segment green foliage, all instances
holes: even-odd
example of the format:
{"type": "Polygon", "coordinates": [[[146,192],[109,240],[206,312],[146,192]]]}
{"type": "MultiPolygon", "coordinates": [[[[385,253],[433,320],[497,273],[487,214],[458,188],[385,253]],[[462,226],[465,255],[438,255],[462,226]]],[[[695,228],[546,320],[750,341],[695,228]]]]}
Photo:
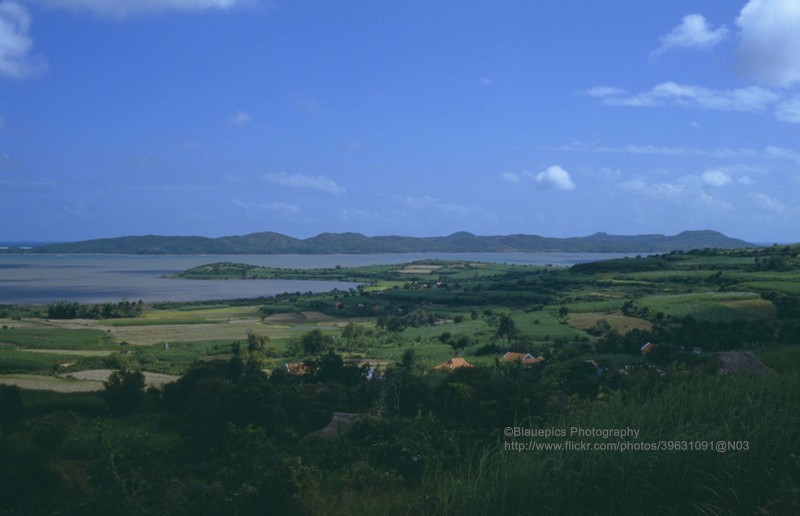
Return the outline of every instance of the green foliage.
{"type": "Polygon", "coordinates": [[[22,417],[24,408],[19,388],[15,386],[0,384],[0,436],[4,426],[15,422],[22,417]]]}
{"type": "Polygon", "coordinates": [[[320,354],[331,347],[333,343],[332,339],[329,335],[323,334],[321,330],[315,329],[302,336],[301,340],[302,352],[307,356],[315,356],[320,354]]]}
{"type": "Polygon", "coordinates": [[[100,330],[80,328],[74,329],[48,328],[9,328],[0,331],[1,342],[13,344],[21,348],[36,349],[63,349],[67,350],[116,349],[107,333],[100,330]]]}
{"type": "Polygon", "coordinates": [[[137,409],[143,402],[145,398],[145,376],[139,371],[132,371],[120,370],[112,373],[104,384],[103,397],[112,415],[117,416],[125,415],[130,413],[137,409]]]}
{"type": "Polygon", "coordinates": [[[143,312],[143,303],[140,299],[138,302],[131,302],[126,300],[115,304],[111,303],[107,303],[88,305],[82,305],[76,302],[71,303],[64,301],[49,305],[47,308],[47,317],[51,319],[77,319],[77,318],[100,319],[138,317],[143,312]]]}
{"type": "MultiPolygon", "coordinates": [[[[368,272],[383,286],[318,295],[290,294],[262,300],[262,316],[293,311],[293,316],[257,322],[256,307],[231,308],[239,302],[175,305],[170,312],[147,313],[134,321],[209,322],[247,319],[247,339],[199,342],[116,346],[106,332],[53,328],[0,330],[0,367],[27,362],[35,371],[51,374],[55,362],[70,360],[108,362],[143,370],[183,373],[178,381],[144,395],[143,380],[126,371],[113,374],[102,393],[62,394],[0,388],[0,497],[8,514],[205,514],[297,513],[308,514],[526,514],[539,510],[565,514],[797,514],[800,472],[800,397],[800,316],[795,288],[800,278],[795,269],[775,270],[771,255],[793,256],[782,248],[746,251],[708,251],[619,260],[611,264],[563,270],[446,262],[398,273],[399,266],[368,272]],[[506,426],[537,428],[639,428],[639,440],[748,441],[750,450],[726,453],[618,451],[506,450],[501,435],[506,426]],[[752,349],[775,373],[768,376],[714,376],[712,351],[752,349]],[[646,328],[621,333],[606,321],[586,331],[570,326],[584,312],[597,312],[601,321],[625,314],[647,320],[646,328]],[[509,349],[545,357],[535,365],[501,362],[500,356],[509,349]],[[456,351],[477,367],[431,372],[431,366],[451,358],[456,351]],[[283,363],[304,357],[306,374],[290,375],[283,363]],[[112,357],[76,357],[77,352],[117,350],[112,357]],[[347,428],[330,424],[337,411],[354,422],[347,428]],[[379,372],[370,381],[363,363],[379,361],[379,372]],[[645,356],[638,350],[649,340],[655,349],[645,356]],[[339,319],[324,318],[301,311],[324,312],[339,319]],[[37,348],[54,351],[37,354],[20,348],[37,348]]],[[[156,328],[119,327],[114,332],[160,331],[156,328]]],[[[344,268],[319,275],[352,273],[344,268]]]]}
{"type": "MultiPolygon", "coordinates": [[[[603,403],[588,403],[579,410],[543,424],[518,423],[525,427],[562,429],[569,433],[572,428],[632,428],[640,430],[639,442],[673,441],[710,442],[748,441],[747,451],[632,451],[506,450],[505,439],[464,455],[454,471],[441,464],[427,470],[425,482],[436,495],[430,514],[507,514],[528,513],[532,501],[555,514],[688,514],[707,511],[730,514],[770,513],[788,514],[797,512],[799,429],[797,418],[800,400],[796,394],[800,379],[796,372],[786,376],[721,378],[700,377],[664,385],[652,394],[630,392],[628,396],[616,396],[603,403]]],[[[539,442],[564,443],[568,438],[532,439],[539,442]]],[[[601,439],[582,439],[586,442],[608,444],[601,439]]]]}

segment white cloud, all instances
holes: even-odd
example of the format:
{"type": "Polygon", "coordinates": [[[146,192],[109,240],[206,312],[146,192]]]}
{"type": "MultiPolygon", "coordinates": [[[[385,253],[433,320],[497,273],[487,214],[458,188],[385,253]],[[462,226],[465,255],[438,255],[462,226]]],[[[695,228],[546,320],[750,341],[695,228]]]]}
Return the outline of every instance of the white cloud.
{"type": "Polygon", "coordinates": [[[739,64],[745,74],[753,79],[766,85],[787,87],[800,82],[800,16],[800,3],[796,0],[750,0],[741,10],[736,22],[740,30],[741,41],[737,55],[739,64]]]}
{"type": "Polygon", "coordinates": [[[730,175],[720,170],[707,170],[701,174],[700,178],[703,184],[710,187],[719,188],[729,185],[732,181],[730,175]]]}
{"type": "Polygon", "coordinates": [[[39,56],[32,55],[33,41],[29,34],[31,23],[31,17],[26,8],[15,2],[3,0],[0,4],[0,76],[4,76],[19,79],[34,75],[46,70],[47,65],[43,58],[39,56]]]}
{"type": "Polygon", "coordinates": [[[724,25],[714,30],[706,19],[701,14],[690,14],[683,18],[681,24],[676,27],[668,34],[660,38],[661,44],[659,48],[653,52],[654,57],[673,48],[704,49],[711,48],[727,37],[728,30],[724,25]]]}
{"type": "Polygon", "coordinates": [[[286,203],[266,203],[248,202],[237,199],[231,199],[231,202],[235,205],[246,210],[252,210],[274,212],[284,216],[294,215],[300,212],[301,208],[295,205],[286,203]]]}
{"type": "Polygon", "coordinates": [[[677,185],[669,183],[657,183],[649,186],[649,192],[654,196],[658,198],[678,198],[684,189],[684,185],[677,185]]]}
{"type": "Polygon", "coordinates": [[[584,92],[587,95],[593,97],[600,98],[612,96],[617,96],[626,94],[625,90],[620,88],[607,86],[598,86],[589,89],[584,92]]]}
{"type": "Polygon", "coordinates": [[[242,111],[238,111],[229,117],[226,121],[226,125],[233,127],[245,125],[252,121],[252,116],[248,113],[242,111]]]}
{"type": "Polygon", "coordinates": [[[519,174],[512,172],[506,172],[501,175],[501,177],[505,180],[509,182],[515,183],[519,183],[521,180],[519,174]]]}
{"type": "Polygon", "coordinates": [[[656,155],[692,155],[722,158],[730,158],[751,157],[755,156],[759,153],[753,149],[745,148],[727,148],[707,149],[683,147],[663,147],[651,145],[638,145],[630,144],[618,146],[595,146],[579,143],[570,144],[553,147],[542,147],[546,150],[550,150],[568,152],[589,152],[610,153],[656,155]]]}
{"type": "MultiPolygon", "coordinates": [[[[786,122],[800,123],[800,94],[796,94],[793,98],[780,103],[777,107],[775,115],[778,120],[786,122]]],[[[800,47],[798,51],[800,54],[800,47]]]]}
{"type": "Polygon", "coordinates": [[[272,183],[295,188],[318,190],[334,194],[340,194],[345,192],[345,189],[332,180],[320,175],[314,176],[308,176],[300,174],[288,174],[284,172],[273,174],[266,174],[263,176],[266,181],[272,183]]]}
{"type": "Polygon", "coordinates": [[[554,165],[535,176],[535,180],[542,189],[555,189],[566,190],[573,189],[575,185],[567,171],[558,165],[554,165]]]}
{"type": "Polygon", "coordinates": [[[699,202],[703,205],[716,211],[727,212],[733,210],[733,205],[728,202],[719,200],[713,197],[705,192],[702,192],[699,197],[699,202]]]}
{"type": "Polygon", "coordinates": [[[343,209],[339,211],[339,214],[342,219],[347,222],[360,222],[369,221],[382,220],[381,215],[377,213],[355,208],[356,209],[343,209]]]}
{"type": "Polygon", "coordinates": [[[659,183],[649,184],[638,178],[619,184],[622,188],[641,192],[651,197],[658,199],[674,199],[680,196],[684,189],[684,185],[663,182],[659,183]]]}
{"type": "Polygon", "coordinates": [[[781,96],[763,88],[755,86],[730,90],[715,90],[703,87],[691,85],[682,85],[671,81],[658,84],[649,91],[633,95],[609,94],[602,96],[603,102],[608,105],[613,105],[639,107],[657,107],[671,105],[696,108],[729,111],[761,112],[781,100],[781,96]]]}
{"type": "Polygon", "coordinates": [[[195,12],[214,9],[219,10],[225,10],[240,7],[256,6],[261,5],[272,6],[272,0],[254,0],[33,0],[50,8],[80,11],[87,11],[101,16],[124,17],[149,14],[168,11],[195,12]]]}
{"type": "Polygon", "coordinates": [[[768,158],[779,159],[786,159],[794,161],[800,164],[800,152],[780,147],[770,146],[764,149],[764,156],[768,158]]]}
{"type": "Polygon", "coordinates": [[[752,192],[748,195],[760,205],[765,208],[779,213],[785,212],[787,209],[785,205],[778,200],[766,194],[759,192],[752,192]]]}

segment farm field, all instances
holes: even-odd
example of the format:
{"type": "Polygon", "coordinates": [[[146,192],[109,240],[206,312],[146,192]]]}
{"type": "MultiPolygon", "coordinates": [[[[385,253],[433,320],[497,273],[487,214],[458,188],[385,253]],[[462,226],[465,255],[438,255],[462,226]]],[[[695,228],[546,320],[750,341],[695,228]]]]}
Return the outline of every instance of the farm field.
{"type": "MultiPolygon", "coordinates": [[[[624,500],[631,512],[693,513],[699,508],[715,513],[796,513],[800,419],[800,299],[789,286],[800,279],[800,262],[783,260],[780,271],[769,270],[770,254],[795,256],[794,247],[754,251],[675,253],[558,268],[434,261],[364,269],[289,271],[288,276],[309,279],[339,275],[369,280],[357,289],[317,294],[284,294],[252,304],[245,301],[148,304],[135,317],[58,319],[48,317],[46,307],[13,307],[0,322],[0,403],[6,407],[0,438],[0,458],[7,464],[22,464],[11,442],[31,442],[57,427],[59,436],[35,464],[41,470],[70,471],[47,485],[65,496],[65,507],[121,507],[127,503],[100,490],[101,482],[119,487],[115,494],[161,512],[175,505],[200,512],[199,502],[229,509],[236,492],[245,497],[234,504],[241,513],[268,501],[294,514],[386,514],[398,502],[418,514],[525,512],[530,494],[562,513],[609,513],[624,500]],[[740,448],[712,454],[646,450],[636,453],[542,449],[520,453],[507,447],[529,441],[509,438],[504,429],[566,429],[634,427],[643,436],[627,442],[727,443],[740,448]],[[147,486],[133,493],[106,468],[112,459],[147,486]],[[79,498],[66,496],[75,479],[85,479],[79,498]],[[218,485],[219,492],[206,490],[209,477],[218,485]],[[594,486],[593,496],[583,496],[584,486],[594,486]]],[[[191,272],[238,281],[280,272],[233,264],[210,265],[191,272]]],[[[24,490],[11,496],[19,508],[34,502],[24,490]]],[[[556,446],[567,441],[551,436],[540,441],[556,446]]],[[[588,445],[608,445],[607,440],[594,438],[588,445]]]]}

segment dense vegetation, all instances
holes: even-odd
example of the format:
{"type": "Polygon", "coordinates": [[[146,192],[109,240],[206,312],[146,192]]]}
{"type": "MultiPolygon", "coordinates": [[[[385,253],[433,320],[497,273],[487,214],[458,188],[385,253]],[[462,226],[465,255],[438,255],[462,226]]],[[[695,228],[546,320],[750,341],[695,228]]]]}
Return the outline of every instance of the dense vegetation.
{"type": "Polygon", "coordinates": [[[0,513],[365,514],[798,514],[800,503],[800,245],[753,249],[693,251],[586,264],[566,269],[439,261],[350,269],[283,271],[233,264],[212,264],[185,272],[185,277],[227,278],[286,277],[358,280],[359,289],[317,295],[290,293],[253,303],[175,303],[144,308],[137,317],[80,322],[48,319],[47,307],[9,307],[0,338],[0,378],[24,385],[34,377],[62,388],[86,384],[65,377],[90,369],[107,370],[101,391],[61,393],[0,386],[0,513]],[[636,429],[637,437],[575,436],[572,429],[636,429]],[[531,354],[530,364],[502,360],[507,351],[531,354]],[[475,367],[433,368],[455,356],[475,367]],[[172,373],[171,383],[152,384],[153,373],[172,373]],[[612,450],[620,442],[640,449],[612,450]],[[641,446],[661,443],[666,448],[645,450],[641,446]],[[591,449],[566,448],[567,443],[578,443],[591,449]],[[535,436],[515,435],[524,429],[537,432],[535,436]]]}
{"type": "Polygon", "coordinates": [[[673,236],[653,235],[622,236],[597,233],[586,237],[556,238],[533,235],[477,236],[463,231],[444,237],[414,237],[386,236],[368,237],[359,233],[322,234],[306,239],[298,239],[272,232],[214,238],[187,236],[132,236],[43,245],[30,249],[11,249],[6,252],[151,254],[338,254],[456,252],[615,252],[625,253],[646,252],[664,252],[676,249],[715,248],[741,248],[750,245],[741,240],[727,237],[717,232],[707,230],[703,231],[686,231],[673,236]]]}

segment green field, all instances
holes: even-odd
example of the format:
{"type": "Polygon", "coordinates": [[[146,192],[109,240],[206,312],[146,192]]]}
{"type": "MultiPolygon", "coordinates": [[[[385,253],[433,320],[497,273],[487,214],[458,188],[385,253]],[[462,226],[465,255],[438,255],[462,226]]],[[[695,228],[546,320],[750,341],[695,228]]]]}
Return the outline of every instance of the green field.
{"type": "MultiPolygon", "coordinates": [[[[557,514],[800,514],[800,418],[800,267],[794,247],[755,250],[682,253],[586,264],[566,269],[439,261],[350,269],[287,271],[229,264],[197,268],[190,277],[241,279],[246,277],[359,278],[365,286],[346,292],[281,295],[258,301],[168,303],[142,307],[141,315],[120,319],[45,319],[46,309],[17,310],[0,324],[0,464],[0,494],[13,514],[38,513],[259,513],[267,507],[279,514],[429,514],[530,514],[542,509],[557,514]],[[741,443],[724,453],[706,450],[509,450],[504,428],[552,429],[633,427],[642,434],[630,443],[741,443]],[[543,358],[530,365],[499,360],[508,350],[543,358]],[[432,367],[455,357],[473,366],[435,372],[432,367]],[[354,420],[348,428],[332,424],[336,412],[354,420]],[[378,368],[368,380],[365,364],[378,368]],[[726,370],[718,353],[728,353],[726,370]]],[[[536,441],[552,444],[581,441],[563,436],[536,441]]],[[[588,445],[609,445],[611,440],[593,438],[588,445]]]]}

